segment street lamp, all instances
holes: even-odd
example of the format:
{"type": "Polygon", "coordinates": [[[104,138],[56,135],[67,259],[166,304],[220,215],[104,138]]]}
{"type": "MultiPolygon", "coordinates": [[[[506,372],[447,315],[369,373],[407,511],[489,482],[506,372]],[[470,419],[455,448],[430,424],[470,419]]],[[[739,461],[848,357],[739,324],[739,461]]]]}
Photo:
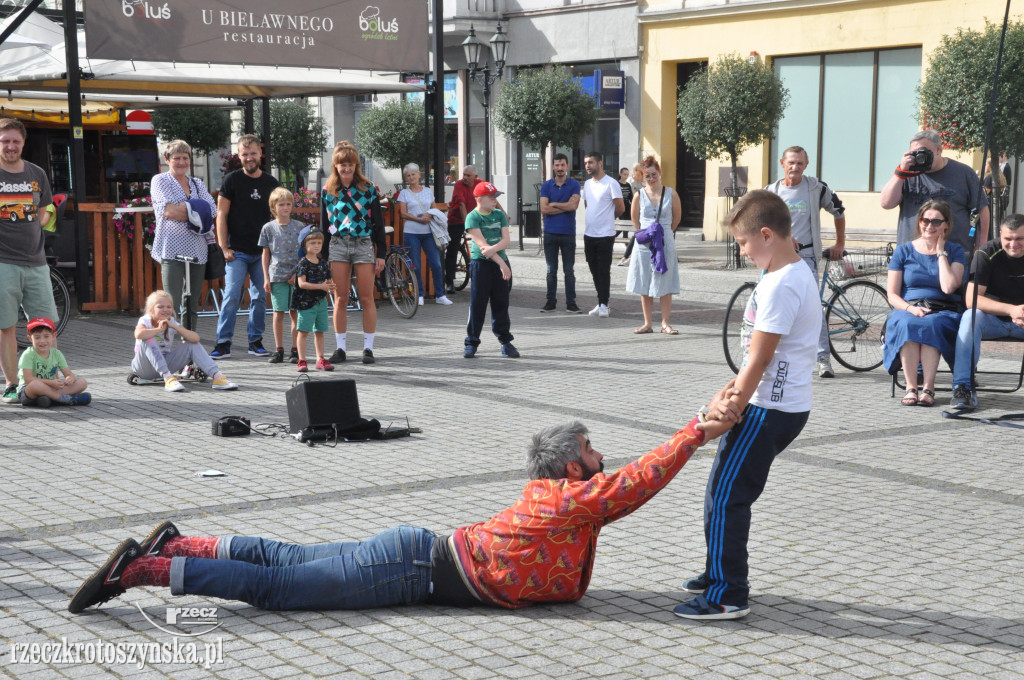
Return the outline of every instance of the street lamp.
{"type": "Polygon", "coordinates": [[[494,61],[495,71],[491,73],[490,62],[487,55],[483,55],[483,64],[480,68],[481,54],[484,46],[476,36],[472,24],[468,35],[462,43],[469,71],[469,79],[481,82],[483,87],[484,127],[484,140],[485,180],[490,180],[489,102],[490,86],[499,79],[505,65],[507,52],[510,42],[508,38],[503,32],[499,21],[494,35],[489,41],[490,51],[494,61]]]}

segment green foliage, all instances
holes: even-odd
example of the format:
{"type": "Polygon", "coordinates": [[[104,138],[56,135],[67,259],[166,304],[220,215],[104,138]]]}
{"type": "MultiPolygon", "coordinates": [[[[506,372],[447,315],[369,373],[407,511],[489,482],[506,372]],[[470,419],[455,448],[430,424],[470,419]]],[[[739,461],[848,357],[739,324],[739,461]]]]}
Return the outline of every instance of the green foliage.
{"type": "MultiPolygon", "coordinates": [[[[924,127],[938,130],[946,147],[961,150],[981,150],[983,146],[1002,26],[986,22],[985,31],[959,29],[955,34],[943,36],[939,46],[932,52],[919,95],[921,110],[920,120],[924,127]]],[[[1009,23],[1004,50],[990,148],[1014,156],[1024,153],[1024,117],[1020,114],[1024,106],[1024,24],[1018,21],[1009,23]]]]}
{"type": "Polygon", "coordinates": [[[789,93],[771,67],[760,62],[750,63],[735,53],[722,58],[694,74],[678,96],[677,113],[681,137],[698,157],[706,160],[729,157],[734,168],[738,155],[748,148],[764,143],[774,132],[788,103],[789,93]]]}
{"type": "Polygon", "coordinates": [[[376,107],[365,113],[359,120],[355,128],[354,140],[361,153],[385,168],[399,168],[410,162],[422,163],[427,154],[425,148],[425,117],[423,104],[410,101],[390,100],[382,106],[376,107]]]}
{"type": "Polygon", "coordinates": [[[272,164],[290,173],[297,183],[300,176],[310,170],[316,160],[320,158],[330,142],[325,121],[317,115],[311,105],[294,100],[279,99],[270,101],[270,140],[272,164]]]}
{"type": "Polygon", "coordinates": [[[181,139],[188,143],[193,150],[208,154],[229,144],[231,129],[230,115],[226,110],[212,107],[192,108],[156,109],[152,114],[152,120],[157,136],[166,141],[181,139]]]}
{"type": "Polygon", "coordinates": [[[504,85],[494,105],[493,119],[496,127],[508,138],[518,140],[529,147],[543,148],[547,145],[577,147],[595,126],[598,115],[594,99],[583,90],[581,84],[567,68],[560,66],[550,71],[536,70],[521,71],[516,80],[504,85]]]}

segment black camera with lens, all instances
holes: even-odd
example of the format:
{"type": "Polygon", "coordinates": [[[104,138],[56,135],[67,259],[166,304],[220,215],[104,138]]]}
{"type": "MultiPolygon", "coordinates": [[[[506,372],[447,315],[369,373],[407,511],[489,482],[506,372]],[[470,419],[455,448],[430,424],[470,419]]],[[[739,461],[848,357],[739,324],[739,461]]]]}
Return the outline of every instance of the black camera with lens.
{"type": "Polygon", "coordinates": [[[911,172],[925,172],[930,169],[934,160],[934,155],[932,151],[925,147],[919,147],[909,152],[912,157],[914,162],[908,170],[911,172]]]}

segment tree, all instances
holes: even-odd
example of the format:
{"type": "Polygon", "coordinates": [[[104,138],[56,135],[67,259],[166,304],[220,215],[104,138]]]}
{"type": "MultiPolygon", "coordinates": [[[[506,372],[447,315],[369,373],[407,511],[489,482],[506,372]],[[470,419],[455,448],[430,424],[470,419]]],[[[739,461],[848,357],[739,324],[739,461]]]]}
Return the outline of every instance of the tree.
{"type": "MultiPolygon", "coordinates": [[[[955,34],[944,36],[939,45],[931,54],[923,82],[918,91],[921,110],[920,120],[924,127],[934,129],[940,133],[946,147],[960,151],[979,150],[983,148],[1002,25],[987,23],[984,31],[959,29],[955,34]]],[[[1024,104],[1024,24],[1018,21],[1008,24],[990,144],[990,155],[998,158],[1000,151],[1015,156],[1024,154],[1024,118],[1020,115],[1024,104]]]]}
{"type": "Polygon", "coordinates": [[[188,143],[193,150],[208,154],[226,145],[230,141],[231,129],[230,114],[224,109],[209,107],[194,108],[155,109],[151,116],[155,131],[160,138],[168,141],[180,139],[188,143]]]}
{"type": "Polygon", "coordinates": [[[729,157],[731,161],[733,189],[735,194],[737,156],[748,148],[764,143],[774,132],[788,103],[789,93],[771,67],[759,62],[752,63],[736,54],[722,57],[708,67],[695,72],[679,95],[677,106],[680,134],[695,155],[705,160],[729,157]]]}
{"type": "Polygon", "coordinates": [[[270,101],[270,138],[271,162],[278,167],[292,174],[296,189],[303,184],[302,177],[322,155],[327,148],[330,141],[325,121],[319,116],[308,103],[292,100],[281,99],[270,101]]]}
{"type": "Polygon", "coordinates": [[[493,119],[496,127],[508,138],[517,140],[528,146],[543,149],[548,145],[577,147],[594,128],[598,114],[595,100],[583,90],[581,82],[565,67],[560,66],[550,71],[535,69],[521,71],[515,80],[504,85],[494,105],[493,119]]]}
{"type": "Polygon", "coordinates": [[[355,127],[355,142],[361,153],[374,161],[384,168],[399,168],[410,162],[419,162],[427,156],[425,145],[425,116],[423,104],[410,101],[390,100],[383,105],[367,111],[359,120],[355,127]]]}

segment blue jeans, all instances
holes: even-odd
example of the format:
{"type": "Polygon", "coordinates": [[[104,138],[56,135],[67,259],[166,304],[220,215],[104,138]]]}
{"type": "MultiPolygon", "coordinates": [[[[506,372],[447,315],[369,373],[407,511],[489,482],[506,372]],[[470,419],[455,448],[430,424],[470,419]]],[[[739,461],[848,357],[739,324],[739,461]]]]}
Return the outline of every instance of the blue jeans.
{"type": "Polygon", "coordinates": [[[510,331],[509,302],[510,282],[503,279],[500,268],[494,261],[473,259],[470,264],[471,280],[470,306],[465,345],[479,346],[485,316],[489,303],[491,310],[491,329],[501,344],[510,343],[514,338],[510,331]]]}
{"type": "Polygon", "coordinates": [[[220,541],[217,559],[173,557],[171,569],[171,592],[176,595],[193,594],[242,601],[265,610],[324,610],[359,609],[425,603],[429,595],[432,571],[431,552],[436,535],[427,530],[403,525],[380,533],[366,541],[332,543],[304,546],[251,537],[226,537],[220,541]]]}
{"type": "Polygon", "coordinates": [[[421,249],[425,253],[429,267],[432,273],[435,295],[439,297],[444,295],[443,280],[440,255],[432,234],[414,234],[406,232],[404,236],[405,245],[410,248],[410,253],[421,296],[425,296],[425,291],[422,274],[422,261],[420,253],[421,249]]]}
{"type": "Polygon", "coordinates": [[[217,325],[217,344],[230,344],[232,340],[237,312],[241,299],[243,282],[248,274],[250,281],[249,291],[250,299],[249,318],[247,326],[248,343],[261,341],[265,328],[266,304],[263,288],[264,283],[261,254],[253,255],[235,251],[233,260],[226,263],[226,270],[223,297],[217,325]]]}
{"type": "Polygon", "coordinates": [[[559,253],[561,255],[565,286],[565,298],[566,304],[575,303],[576,296],[574,268],[576,244],[576,238],[574,234],[557,234],[545,232],[543,240],[544,250],[547,269],[547,301],[556,302],[557,274],[559,253]]]}
{"type": "MultiPolygon", "coordinates": [[[[827,322],[823,313],[821,328],[819,334],[817,356],[817,360],[827,360],[830,354],[827,322]]],[[[813,249],[809,248],[801,251],[801,253],[810,253],[810,256],[801,255],[801,259],[808,265],[815,277],[815,279],[820,291],[820,278],[818,270],[818,262],[813,255],[813,249]]]]}
{"type": "Polygon", "coordinates": [[[1024,329],[1016,325],[1011,321],[1001,320],[996,316],[977,310],[976,315],[976,330],[973,335],[974,367],[970,362],[972,349],[971,336],[971,309],[966,309],[961,319],[956,341],[955,358],[953,369],[953,386],[962,386],[972,389],[971,374],[980,356],[980,344],[983,339],[993,339],[1005,337],[1024,339],[1024,329]]]}

